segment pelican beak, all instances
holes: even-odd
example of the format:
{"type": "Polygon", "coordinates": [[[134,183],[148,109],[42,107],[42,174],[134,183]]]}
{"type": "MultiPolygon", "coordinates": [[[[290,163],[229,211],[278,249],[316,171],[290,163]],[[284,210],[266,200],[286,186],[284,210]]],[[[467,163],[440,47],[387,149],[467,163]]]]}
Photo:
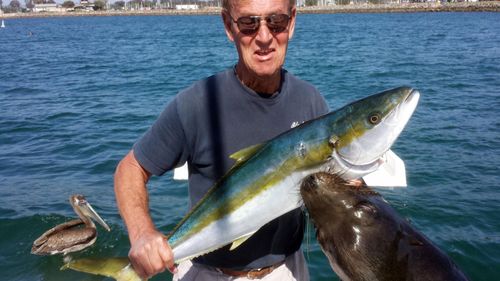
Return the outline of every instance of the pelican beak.
{"type": "Polygon", "coordinates": [[[91,218],[102,226],[108,231],[110,231],[111,230],[109,226],[106,223],[98,214],[93,208],[88,201],[79,199],[81,200],[78,202],[78,206],[80,207],[82,212],[87,216],[91,218]]]}

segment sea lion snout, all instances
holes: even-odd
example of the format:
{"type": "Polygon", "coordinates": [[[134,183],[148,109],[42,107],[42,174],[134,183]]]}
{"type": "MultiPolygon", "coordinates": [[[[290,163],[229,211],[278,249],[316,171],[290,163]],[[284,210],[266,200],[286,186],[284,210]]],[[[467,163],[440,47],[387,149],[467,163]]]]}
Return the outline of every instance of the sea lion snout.
{"type": "Polygon", "coordinates": [[[317,191],[317,189],[323,186],[328,182],[328,177],[329,179],[332,175],[328,173],[324,172],[319,172],[307,176],[303,179],[302,184],[301,191],[304,192],[309,193],[317,191]]]}
{"type": "Polygon", "coordinates": [[[325,188],[336,184],[346,184],[346,181],[341,178],[340,177],[330,173],[326,172],[318,172],[313,174],[306,176],[303,180],[302,184],[303,188],[310,189],[312,189],[310,190],[325,187],[325,188]]]}
{"type": "Polygon", "coordinates": [[[311,192],[315,190],[316,188],[317,187],[315,174],[313,174],[306,176],[302,181],[301,187],[301,191],[307,192],[311,192]]]}

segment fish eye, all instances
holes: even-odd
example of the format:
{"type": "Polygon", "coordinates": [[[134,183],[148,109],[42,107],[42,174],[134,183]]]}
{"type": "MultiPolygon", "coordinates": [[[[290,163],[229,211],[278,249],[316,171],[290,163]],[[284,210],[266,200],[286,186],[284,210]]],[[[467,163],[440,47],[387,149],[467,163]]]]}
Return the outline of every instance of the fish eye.
{"type": "Polygon", "coordinates": [[[371,115],[370,113],[368,120],[371,124],[375,125],[379,123],[380,123],[381,119],[382,119],[379,113],[372,113],[371,115]]]}

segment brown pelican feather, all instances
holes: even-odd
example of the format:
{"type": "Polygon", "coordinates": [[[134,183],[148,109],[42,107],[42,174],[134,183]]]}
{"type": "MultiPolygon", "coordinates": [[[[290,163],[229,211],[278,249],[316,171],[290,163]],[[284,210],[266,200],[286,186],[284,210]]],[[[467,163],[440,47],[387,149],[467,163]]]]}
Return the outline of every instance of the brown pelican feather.
{"type": "Polygon", "coordinates": [[[50,255],[61,254],[65,255],[71,252],[74,252],[82,250],[90,246],[96,241],[97,235],[96,227],[91,218],[95,219],[99,223],[107,230],[111,230],[85,199],[84,195],[72,195],[70,198],[70,202],[74,210],[80,218],[56,226],[43,233],[39,238],[34,241],[31,251],[32,254],[43,255],[50,255]]]}

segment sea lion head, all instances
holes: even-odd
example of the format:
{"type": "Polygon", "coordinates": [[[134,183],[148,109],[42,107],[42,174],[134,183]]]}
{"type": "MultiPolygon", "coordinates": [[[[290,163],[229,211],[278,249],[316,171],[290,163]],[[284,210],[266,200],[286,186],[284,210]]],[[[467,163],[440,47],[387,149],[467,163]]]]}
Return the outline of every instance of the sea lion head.
{"type": "Polygon", "coordinates": [[[320,172],[308,176],[303,181],[301,187],[301,193],[305,206],[314,218],[315,222],[320,223],[331,224],[333,220],[338,223],[342,221],[349,221],[349,225],[371,225],[377,217],[378,209],[378,201],[383,199],[378,193],[369,188],[365,184],[357,185],[349,182],[334,174],[324,172],[320,172]]]}
{"type": "Polygon", "coordinates": [[[303,180],[300,191],[303,201],[316,228],[317,239],[323,251],[328,258],[333,269],[342,280],[351,280],[353,276],[362,277],[358,280],[376,280],[376,276],[370,275],[374,272],[374,268],[385,258],[379,255],[385,255],[398,231],[398,223],[394,223],[393,211],[380,195],[365,185],[355,185],[348,182],[336,175],[324,172],[318,172],[307,177],[303,180]]]}

